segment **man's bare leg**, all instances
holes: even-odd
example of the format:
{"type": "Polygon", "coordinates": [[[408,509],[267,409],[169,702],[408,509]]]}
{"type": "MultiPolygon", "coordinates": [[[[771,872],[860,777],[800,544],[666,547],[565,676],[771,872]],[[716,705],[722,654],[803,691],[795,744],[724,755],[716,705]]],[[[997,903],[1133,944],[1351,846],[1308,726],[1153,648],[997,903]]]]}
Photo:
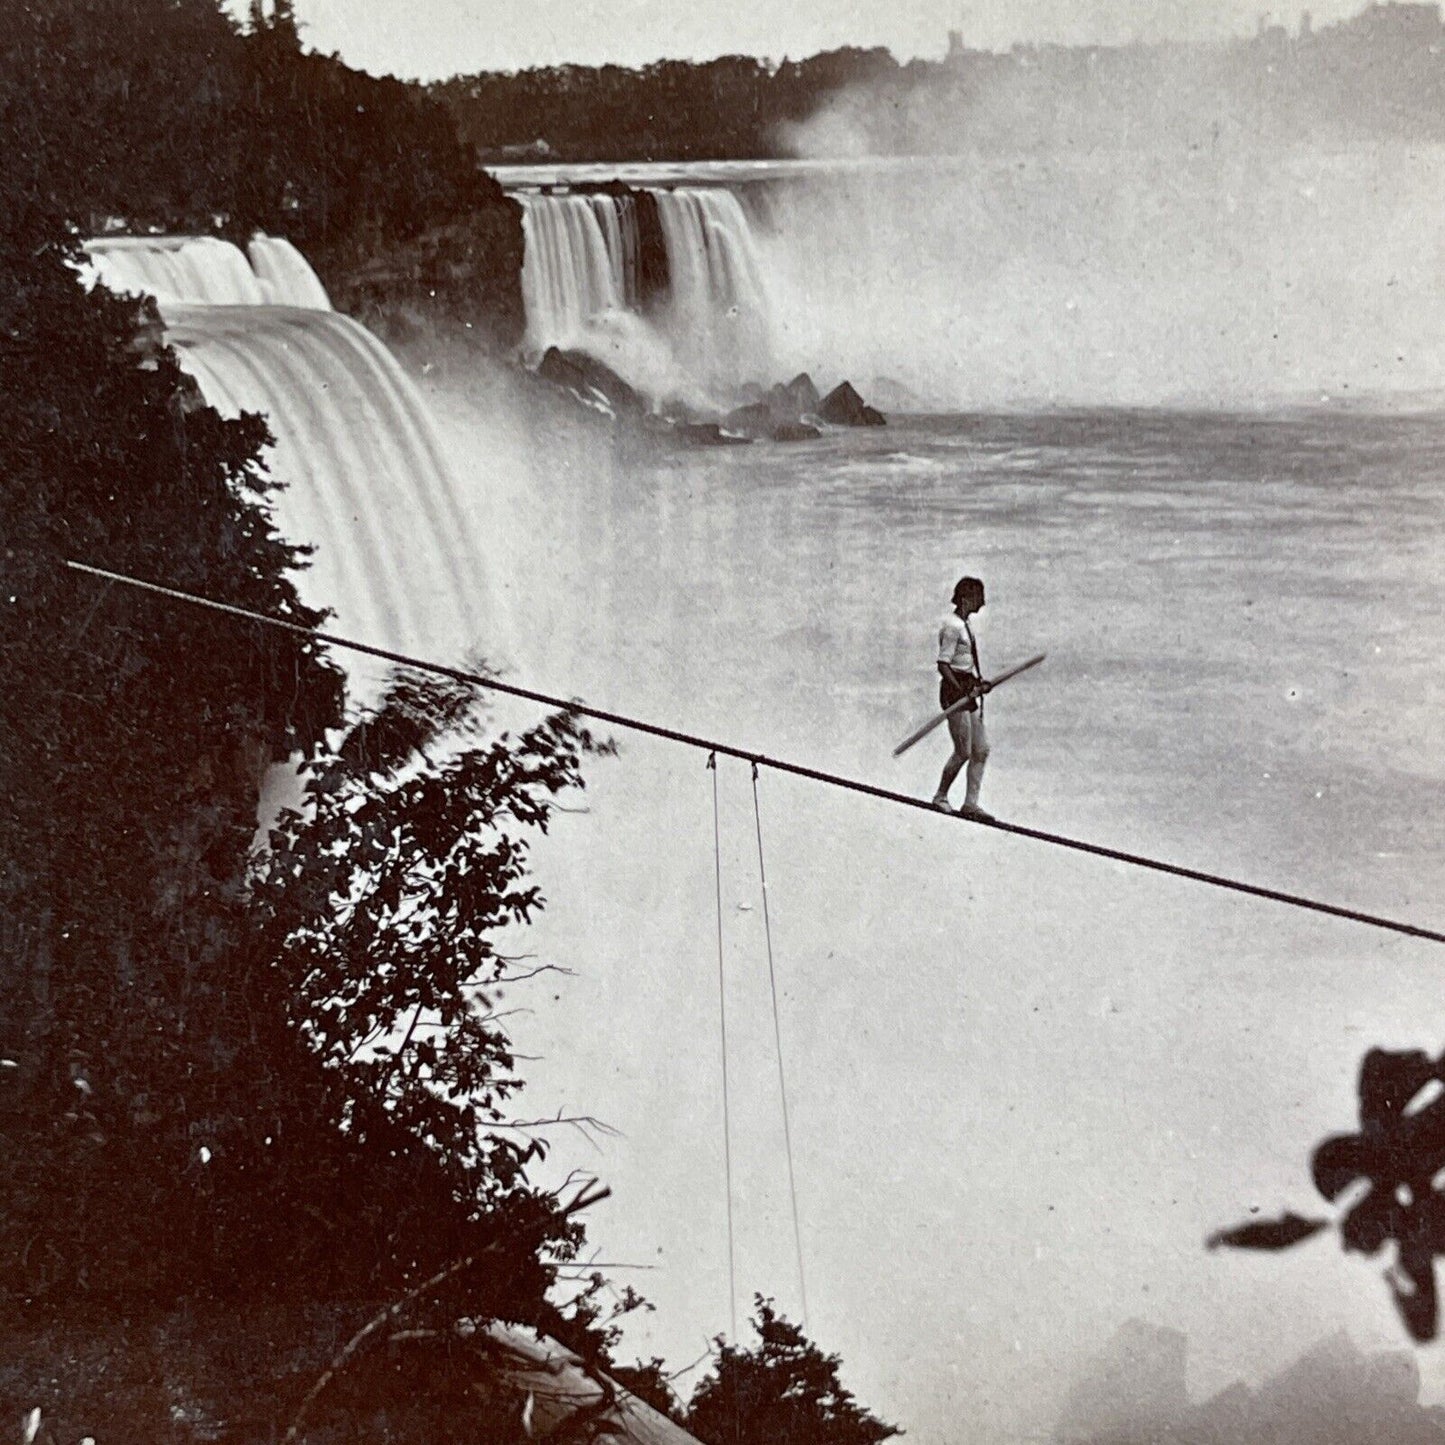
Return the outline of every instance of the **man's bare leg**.
{"type": "Polygon", "coordinates": [[[968,761],[970,752],[970,730],[968,724],[970,715],[961,711],[949,716],[947,721],[954,749],[944,766],[933,802],[936,807],[948,809],[948,792],[968,761]]]}
{"type": "Polygon", "coordinates": [[[970,723],[967,753],[967,768],[965,801],[960,811],[962,815],[992,821],[992,816],[979,807],[979,798],[986,765],[989,754],[989,746],[981,714],[969,714],[970,723]]]}

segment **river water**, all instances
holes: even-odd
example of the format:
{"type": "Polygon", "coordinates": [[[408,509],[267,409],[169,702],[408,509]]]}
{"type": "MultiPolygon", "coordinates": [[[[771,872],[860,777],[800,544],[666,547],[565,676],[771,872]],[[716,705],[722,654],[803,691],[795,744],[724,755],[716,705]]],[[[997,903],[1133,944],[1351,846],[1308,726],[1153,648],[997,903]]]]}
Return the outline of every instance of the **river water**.
{"type": "MultiPolygon", "coordinates": [[[[1395,407],[1206,413],[1142,409],[911,417],[801,445],[690,449],[630,442],[590,419],[519,411],[500,389],[485,397],[433,393],[457,468],[487,499],[490,554],[510,609],[512,675],[530,685],[926,798],[947,749],[936,735],[896,762],[890,748],[932,707],[934,633],[957,575],[977,572],[989,587],[979,632],[987,672],[1044,650],[1048,661],[988,700],[992,758],[982,801],[1006,819],[1440,928],[1445,867],[1441,573],[1445,416],[1395,407]]],[[[1264,1376],[1340,1326],[1368,1349],[1404,1342],[1375,1263],[1344,1259],[1330,1238],[1283,1256],[1209,1254],[1204,1236],[1257,1210],[1315,1212],[1308,1152],[1325,1133],[1353,1128],[1358,1060],[1371,1044],[1440,1048],[1439,947],[762,772],[758,788],[811,1335],[845,1360],[845,1378],[864,1402],[923,1442],[1031,1439],[1050,1427],[1071,1374],[1131,1316],[1188,1331],[1193,1395],[1264,1376]]],[[[742,1326],[755,1290],[800,1316],[750,777],[745,765],[620,732],[621,756],[592,762],[583,813],[563,816],[535,857],[548,907],[524,947],[576,975],[533,981],[509,998],[529,1088],[526,1114],[597,1115],[617,1137],[555,1130],[551,1171],[591,1170],[614,1189],[589,1226],[593,1247],[658,1306],[629,1325],[625,1349],[686,1365],[730,1324],[713,801],[718,796],[736,1291],[742,1326]]],[[[1421,1354],[1432,1398],[1445,1376],[1421,1354]]]]}

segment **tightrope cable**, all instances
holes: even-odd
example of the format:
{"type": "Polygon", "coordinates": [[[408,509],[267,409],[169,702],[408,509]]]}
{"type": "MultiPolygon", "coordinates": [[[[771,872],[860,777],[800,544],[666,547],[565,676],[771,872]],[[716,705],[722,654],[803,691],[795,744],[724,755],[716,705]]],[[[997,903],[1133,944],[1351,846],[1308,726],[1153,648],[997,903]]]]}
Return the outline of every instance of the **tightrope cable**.
{"type": "Polygon", "coordinates": [[[806,1328],[808,1313],[805,1276],[788,1102],[779,1016],[778,996],[771,935],[768,891],[764,860],[758,785],[758,765],[755,761],[752,765],[752,792],[770,988],[782,1118],[800,1293],[801,1313],[800,1327],[806,1328]]]}
{"type": "Polygon", "coordinates": [[[730,1107],[722,914],[721,863],[717,760],[716,753],[710,753],[707,766],[712,776],[717,932],[720,1040],[728,1255],[729,1301],[732,1341],[738,1342],[732,1170],[730,1140],[730,1107]]]}
{"type": "Polygon", "coordinates": [[[941,814],[929,801],[635,718],[533,690],[463,669],[421,659],[194,594],[68,559],[64,564],[75,571],[253,622],[286,630],[312,642],[326,644],[450,678],[588,718],[724,756],[728,756],[861,795],[1002,832],[1245,895],[1260,898],[1445,945],[1445,932],[1276,889],[1013,823],[941,814]]]}

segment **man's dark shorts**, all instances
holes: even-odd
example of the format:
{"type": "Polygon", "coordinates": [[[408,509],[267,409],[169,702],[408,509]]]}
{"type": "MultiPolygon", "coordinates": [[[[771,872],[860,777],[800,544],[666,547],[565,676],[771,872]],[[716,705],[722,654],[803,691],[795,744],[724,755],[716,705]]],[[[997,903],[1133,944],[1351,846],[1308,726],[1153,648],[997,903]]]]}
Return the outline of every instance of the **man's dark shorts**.
{"type": "MultiPolygon", "coordinates": [[[[939,703],[941,709],[946,710],[959,700],[964,694],[946,677],[940,676],[939,703]]],[[[978,701],[975,697],[960,710],[967,712],[976,712],[978,708],[978,701]]],[[[966,675],[971,683],[975,681],[970,675],[966,675]]]]}

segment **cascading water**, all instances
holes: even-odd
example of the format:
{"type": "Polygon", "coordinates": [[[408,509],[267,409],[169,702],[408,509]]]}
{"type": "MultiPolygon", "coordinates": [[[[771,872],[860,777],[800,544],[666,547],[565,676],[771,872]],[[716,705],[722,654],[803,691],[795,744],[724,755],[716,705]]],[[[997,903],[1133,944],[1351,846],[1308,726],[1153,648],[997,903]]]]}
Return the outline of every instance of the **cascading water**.
{"type": "Polygon", "coordinates": [[[259,234],[251,239],[245,255],[232,243],[213,237],[111,237],[89,240],[84,246],[96,275],[113,291],[153,295],[160,304],[254,305],[273,304],[331,310],[331,303],[312,267],[287,239],[259,234]]]}
{"type": "Polygon", "coordinates": [[[756,239],[739,197],[723,188],[678,188],[654,192],[669,259],[670,287],[668,331],[687,362],[715,383],[738,382],[767,372],[770,346],[769,308],[756,239]]]}
{"type": "Polygon", "coordinates": [[[112,290],[124,293],[153,295],[160,304],[261,305],[267,301],[260,279],[237,246],[214,237],[156,237],[107,237],[86,242],[85,249],[99,279],[112,290]]]}
{"type": "MultiPolygon", "coordinates": [[[[460,664],[481,654],[495,664],[512,649],[482,550],[492,533],[481,488],[462,490],[447,463],[424,402],[393,356],[362,325],[330,309],[324,289],[303,257],[287,242],[265,237],[251,247],[254,272],[238,248],[207,238],[125,238],[88,243],[93,270],[112,289],[157,293],[168,342],[209,403],[223,414],[261,413],[275,438],[268,469],[283,484],[271,501],[281,535],[314,549],[297,583],[308,604],[332,609],[335,631],[381,646],[460,664]],[[294,297],[306,304],[260,304],[267,294],[294,297]]],[[[366,698],[380,669],[368,666],[360,679],[353,671],[353,694],[366,698]]]]}
{"type": "Polygon", "coordinates": [[[519,192],[526,245],[522,284],[527,316],[527,349],[534,358],[553,345],[591,351],[646,389],[657,390],[664,372],[707,386],[724,388],[768,373],[771,343],[768,304],[756,239],[745,208],[730,190],[707,187],[645,190],[656,210],[668,284],[655,296],[644,296],[642,245],[637,198],[629,194],[519,192]],[[660,367],[658,350],[667,353],[660,367]]]}
{"type": "Polygon", "coordinates": [[[630,207],[624,212],[619,198],[603,195],[522,195],[524,239],[523,291],[526,309],[529,349],[538,355],[552,344],[568,348],[584,341],[590,326],[608,314],[637,304],[637,236],[635,216],[630,207]]]}
{"type": "Polygon", "coordinates": [[[399,650],[452,659],[494,640],[482,628],[496,617],[475,550],[476,533],[419,396],[393,357],[367,330],[342,314],[295,308],[172,307],[165,313],[167,337],[206,398],[221,414],[264,413],[276,439],[270,470],[286,484],[274,501],[281,533],[316,547],[302,585],[309,601],[332,607],[338,631],[399,650]]]}
{"type": "Polygon", "coordinates": [[[259,279],[268,304],[298,306],[328,311],[332,309],[330,299],[315,272],[297,249],[287,239],[258,234],[248,242],[247,252],[252,267],[259,279]]]}

